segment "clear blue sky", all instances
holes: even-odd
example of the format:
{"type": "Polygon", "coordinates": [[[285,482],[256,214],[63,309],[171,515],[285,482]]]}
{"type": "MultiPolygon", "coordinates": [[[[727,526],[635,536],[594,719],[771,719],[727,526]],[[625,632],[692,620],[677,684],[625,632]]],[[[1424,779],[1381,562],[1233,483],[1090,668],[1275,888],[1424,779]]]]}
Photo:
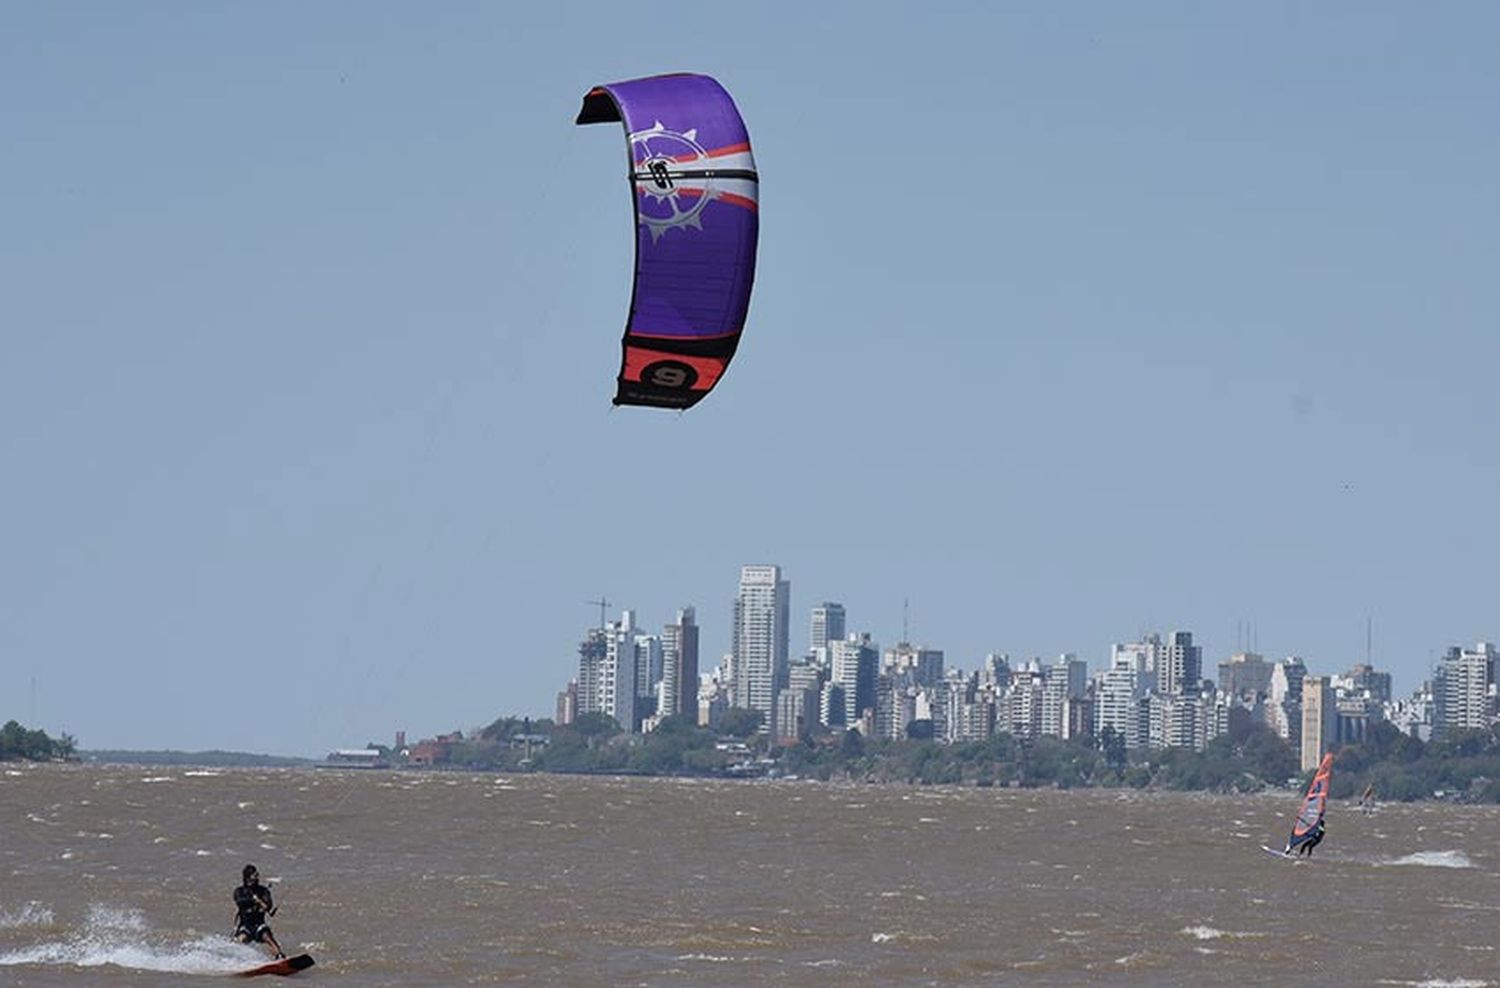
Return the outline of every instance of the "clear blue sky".
{"type": "Polygon", "coordinates": [[[0,717],[35,721],[91,747],[221,747],[295,753],[482,724],[505,712],[549,715],[601,592],[657,627],[684,603],[698,606],[707,669],[727,646],[730,603],[741,563],[779,562],[792,582],[795,645],[817,600],[843,600],[853,626],[894,642],[908,597],[914,635],[970,669],[986,651],[1106,660],[1109,644],[1148,629],[1193,629],[1216,664],[1251,620],[1266,655],[1299,654],[1324,674],[1363,658],[1367,617],[1374,618],[1376,660],[1410,690],[1445,645],[1499,636],[1500,137],[1495,4],[846,4],[152,3],[0,5],[0,717]],[[571,125],[582,93],[593,84],[677,69],[713,73],[733,92],[748,122],[763,182],[758,282],[741,351],[721,387],[688,414],[611,407],[633,240],[620,131],[571,125]]]}

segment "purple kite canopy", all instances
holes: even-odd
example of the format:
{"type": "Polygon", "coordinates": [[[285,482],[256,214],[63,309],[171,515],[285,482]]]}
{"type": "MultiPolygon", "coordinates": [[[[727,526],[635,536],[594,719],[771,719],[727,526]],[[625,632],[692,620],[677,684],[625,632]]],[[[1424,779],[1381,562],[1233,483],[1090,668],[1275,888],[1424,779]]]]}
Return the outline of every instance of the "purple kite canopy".
{"type": "Polygon", "coordinates": [[[586,94],[576,124],[621,121],[625,129],[637,230],[633,294],[623,340],[623,358],[614,404],[686,409],[700,401],[722,376],[735,351],[745,322],[753,283],[758,232],[758,180],[746,127],[729,94],[711,76],[670,74],[596,86],[586,94]]]}

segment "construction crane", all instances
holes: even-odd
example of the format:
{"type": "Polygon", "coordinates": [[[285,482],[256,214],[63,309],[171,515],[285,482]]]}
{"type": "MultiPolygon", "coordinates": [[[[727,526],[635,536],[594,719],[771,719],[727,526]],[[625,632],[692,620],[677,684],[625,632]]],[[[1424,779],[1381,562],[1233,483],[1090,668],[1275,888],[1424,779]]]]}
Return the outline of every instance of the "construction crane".
{"type": "Polygon", "coordinates": [[[612,604],[602,596],[596,600],[585,601],[584,603],[591,606],[597,606],[600,610],[600,618],[599,627],[601,631],[605,629],[607,624],[606,611],[612,604]]]}

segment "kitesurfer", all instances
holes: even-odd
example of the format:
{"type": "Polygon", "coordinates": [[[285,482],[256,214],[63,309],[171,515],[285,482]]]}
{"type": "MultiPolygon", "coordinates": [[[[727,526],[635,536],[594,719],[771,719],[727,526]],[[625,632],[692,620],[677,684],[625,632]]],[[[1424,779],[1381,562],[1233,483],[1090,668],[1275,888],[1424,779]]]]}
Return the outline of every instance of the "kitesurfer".
{"type": "Polygon", "coordinates": [[[242,884],[234,890],[233,898],[238,911],[234,936],[240,943],[264,943],[271,947],[277,959],[287,956],[280,947],[266,921],[268,916],[274,916],[276,909],[269,888],[261,884],[257,868],[252,864],[246,864],[242,871],[242,884]]]}

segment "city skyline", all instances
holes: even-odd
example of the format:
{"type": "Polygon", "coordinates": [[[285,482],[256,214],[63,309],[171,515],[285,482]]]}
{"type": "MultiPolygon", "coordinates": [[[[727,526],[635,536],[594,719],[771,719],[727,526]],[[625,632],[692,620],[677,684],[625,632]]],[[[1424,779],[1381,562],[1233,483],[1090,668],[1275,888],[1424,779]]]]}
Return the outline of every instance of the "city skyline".
{"type": "Polygon", "coordinates": [[[1339,745],[1363,740],[1373,723],[1384,721],[1422,741],[1497,723],[1500,650],[1482,640],[1471,649],[1453,645],[1409,697],[1394,694],[1391,674],[1373,666],[1371,621],[1366,626],[1366,659],[1330,675],[1309,667],[1300,655],[1268,660],[1255,650],[1256,634],[1241,635],[1235,652],[1216,664],[1205,665],[1203,644],[1181,628],[1111,645],[1109,666],[1092,671],[1089,662],[1068,651],[1050,660],[991,652],[971,671],[928,642],[910,642],[908,606],[903,601],[902,638],[886,649],[855,621],[849,631],[848,608],[827,598],[807,609],[808,650],[794,659],[789,653],[791,579],[777,564],[743,565],[732,611],[733,647],[713,670],[701,676],[694,709],[687,710],[685,690],[638,659],[628,703],[602,696],[589,684],[613,677],[602,640],[654,656],[678,631],[669,623],[660,637],[638,630],[634,609],[590,632],[578,648],[578,673],[557,697],[558,723],[569,724],[580,714],[604,714],[628,733],[652,732],[669,713],[685,714],[699,726],[717,728],[733,708],[755,713],[763,736],[783,744],[847,730],[886,740],[925,737],[948,743],[983,740],[997,733],[1118,744],[1123,750],[1166,747],[1202,750],[1215,738],[1260,723],[1289,744],[1306,770],[1339,745]]]}
{"type": "MultiPolygon", "coordinates": [[[[975,665],[990,653],[1003,653],[1018,661],[1046,660],[1070,653],[1085,659],[1091,671],[1110,668],[1115,648],[1154,634],[1165,637],[1177,630],[1190,629],[1194,644],[1201,653],[1197,668],[1201,671],[1209,668],[1239,652],[1279,657],[1295,657],[1318,667],[1345,667],[1366,662],[1391,672],[1396,689],[1409,691],[1431,676],[1432,670],[1448,650],[1471,643],[1489,641],[1497,637],[1481,629],[1477,635],[1457,636],[1426,647],[1426,658],[1390,657],[1381,651],[1376,621],[1366,618],[1358,626],[1358,644],[1345,656],[1330,658],[1314,656],[1296,648],[1267,648],[1259,643],[1259,630],[1253,623],[1242,619],[1236,622],[1234,646],[1207,644],[1199,626],[1190,619],[1162,624],[1139,623],[1134,629],[1107,642],[1099,654],[1068,646],[1066,637],[1056,636],[1063,644],[1053,651],[1027,654],[1007,647],[999,641],[968,660],[975,665]]],[[[839,608],[839,623],[852,631],[869,635],[877,644],[905,644],[940,647],[951,657],[955,654],[944,646],[943,633],[912,633],[910,642],[889,630],[892,624],[899,626],[909,618],[906,614],[886,620],[884,633],[877,625],[848,617],[854,610],[828,593],[820,593],[821,603],[807,606],[807,619],[799,625],[796,598],[790,598],[791,636],[795,639],[797,628],[807,628],[809,643],[818,623],[818,608],[831,605],[839,608]]],[[[644,628],[653,625],[649,616],[641,619],[642,609],[633,605],[615,613],[631,612],[644,628]]],[[[677,611],[686,606],[704,614],[701,604],[663,606],[663,612],[677,611]]],[[[732,651],[725,649],[715,654],[701,653],[716,661],[732,651]]],[[[972,639],[985,637],[971,631],[961,637],[972,639]]],[[[700,630],[713,629],[714,622],[700,623],[700,630]]],[[[732,624],[732,616],[721,623],[726,627],[732,624]]],[[[725,606],[724,611],[732,613],[733,603],[725,606]]],[[[902,598],[904,605],[912,598],[902,598]]],[[[572,662],[571,652],[565,661],[572,662]]]]}

